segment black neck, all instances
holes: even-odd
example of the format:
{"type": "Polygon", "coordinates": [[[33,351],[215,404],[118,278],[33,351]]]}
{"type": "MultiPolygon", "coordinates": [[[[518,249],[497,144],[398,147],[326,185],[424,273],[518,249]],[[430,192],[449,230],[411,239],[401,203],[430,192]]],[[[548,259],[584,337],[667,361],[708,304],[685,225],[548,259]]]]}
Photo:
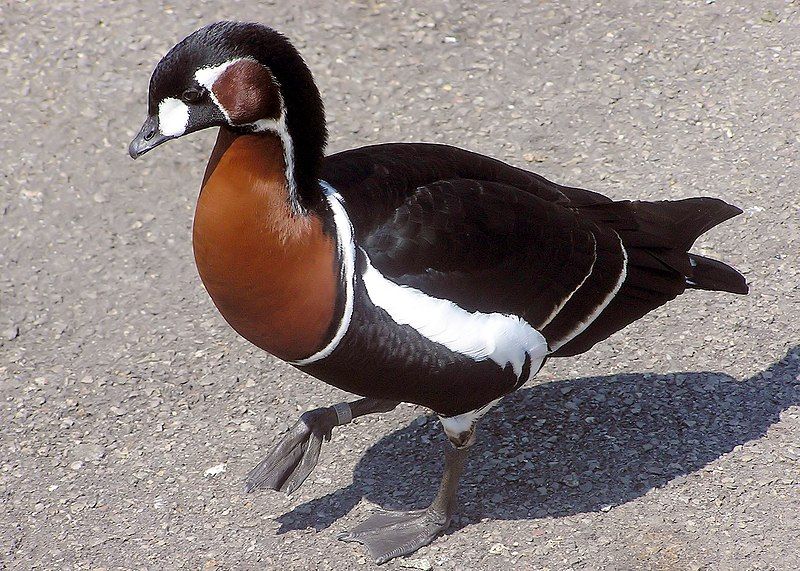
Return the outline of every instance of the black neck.
{"type": "Polygon", "coordinates": [[[293,163],[293,173],[297,191],[297,199],[303,209],[312,209],[324,200],[317,182],[327,140],[327,131],[323,104],[320,94],[310,71],[299,53],[284,36],[269,28],[256,24],[247,24],[239,29],[239,44],[250,54],[255,54],[257,59],[270,70],[279,85],[285,108],[287,129],[292,141],[293,163]]]}

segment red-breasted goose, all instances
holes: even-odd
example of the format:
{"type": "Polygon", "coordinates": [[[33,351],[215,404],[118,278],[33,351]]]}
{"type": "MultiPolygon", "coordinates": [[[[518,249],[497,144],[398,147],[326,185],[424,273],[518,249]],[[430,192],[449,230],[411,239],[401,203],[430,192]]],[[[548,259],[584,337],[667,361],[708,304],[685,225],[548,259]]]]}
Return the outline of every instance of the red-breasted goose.
{"type": "Polygon", "coordinates": [[[723,263],[687,252],[699,235],[742,211],[713,197],[654,202],[614,201],[594,192],[555,184],[537,175],[459,148],[432,144],[382,144],[325,156],[326,126],[321,98],[305,62],[285,37],[260,24],[221,22],[202,28],[176,45],[157,65],[150,82],[147,120],[128,150],[134,159],[165,141],[202,129],[219,126],[219,135],[205,174],[193,224],[194,252],[202,282],[225,319],[246,339],[319,379],[365,398],[307,412],[273,451],[248,477],[247,488],[297,489],[315,466],[323,438],[355,416],[393,409],[400,401],[423,405],[438,413],[450,444],[445,445],[445,476],[432,506],[422,511],[378,513],[341,538],[365,544],[379,563],[417,550],[449,526],[455,505],[457,484],[480,418],[497,401],[535,376],[547,358],[579,354],[689,288],[745,293],[749,290],[742,275],[723,263]]]}

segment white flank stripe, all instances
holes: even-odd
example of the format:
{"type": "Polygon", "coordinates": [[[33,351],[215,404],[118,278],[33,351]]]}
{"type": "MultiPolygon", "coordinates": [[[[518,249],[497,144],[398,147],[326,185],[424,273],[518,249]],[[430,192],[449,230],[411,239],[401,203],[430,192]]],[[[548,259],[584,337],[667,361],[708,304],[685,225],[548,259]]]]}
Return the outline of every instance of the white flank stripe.
{"type": "Polygon", "coordinates": [[[304,359],[288,362],[300,366],[307,365],[329,356],[341,341],[348,329],[353,316],[354,300],[355,251],[352,225],[344,208],[342,197],[327,182],[320,180],[320,185],[324,188],[327,200],[333,212],[334,222],[336,227],[338,247],[342,263],[341,272],[345,290],[345,305],[342,319],[334,335],[329,343],[319,351],[304,359]]]}
{"type": "Polygon", "coordinates": [[[183,134],[188,126],[189,118],[189,109],[187,105],[181,101],[175,98],[166,98],[159,103],[158,110],[159,130],[164,135],[173,137],[177,137],[183,134]]]}
{"type": "Polygon", "coordinates": [[[384,309],[398,325],[409,325],[429,340],[443,345],[452,351],[466,355],[478,361],[489,358],[502,367],[511,364],[516,376],[520,376],[527,354],[530,354],[532,374],[540,368],[543,359],[548,353],[547,342],[541,334],[519,317],[497,313],[468,312],[451,301],[432,297],[415,288],[399,285],[387,279],[367,261],[367,266],[363,278],[369,297],[375,305],[384,309]]]}
{"type": "Polygon", "coordinates": [[[563,338],[557,341],[551,342],[551,347],[553,352],[573,339],[578,335],[587,329],[609,304],[616,295],[624,282],[627,275],[627,253],[623,243],[619,235],[615,232],[619,241],[621,252],[623,257],[621,273],[616,283],[610,292],[596,308],[584,320],[580,321],[574,329],[563,338]]]}
{"type": "MultiPolygon", "coordinates": [[[[468,312],[451,301],[432,297],[414,288],[399,285],[389,280],[373,267],[365,253],[366,263],[363,280],[368,296],[375,305],[384,309],[398,325],[409,325],[431,341],[442,344],[449,349],[477,360],[491,359],[501,367],[511,364],[516,376],[521,375],[527,354],[531,360],[531,371],[529,378],[536,374],[548,352],[547,342],[541,334],[519,317],[497,313],[468,312]]],[[[343,316],[335,334],[325,347],[311,356],[290,363],[300,366],[307,365],[329,356],[339,344],[347,331],[351,322],[354,308],[355,246],[352,226],[340,195],[326,181],[320,181],[333,212],[342,263],[342,277],[345,289],[345,306],[343,316]]],[[[446,421],[458,425],[477,414],[476,420],[495,403],[446,421]]]]}
{"type": "Polygon", "coordinates": [[[567,303],[578,290],[584,284],[591,274],[593,270],[596,261],[597,249],[596,240],[592,234],[593,244],[594,249],[593,254],[593,260],[587,273],[574,290],[566,296],[563,300],[545,320],[540,326],[542,330],[557,316],[567,303]]]}

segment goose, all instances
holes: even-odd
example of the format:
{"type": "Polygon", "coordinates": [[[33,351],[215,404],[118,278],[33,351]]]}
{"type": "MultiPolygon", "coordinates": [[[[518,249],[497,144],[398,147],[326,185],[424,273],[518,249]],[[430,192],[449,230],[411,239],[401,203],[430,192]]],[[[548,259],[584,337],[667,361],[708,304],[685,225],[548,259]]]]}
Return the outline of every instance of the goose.
{"type": "Polygon", "coordinates": [[[698,289],[744,294],[749,290],[742,275],[725,263],[688,252],[699,235],[742,211],[718,199],[705,197],[660,201],[612,200],[595,192],[556,184],[538,175],[473,152],[442,144],[394,143],[367,146],[325,156],[327,132],[322,99],[307,65],[287,37],[262,24],[224,21],[201,28],[174,46],[156,65],[149,84],[147,118],[128,150],[134,159],[164,143],[202,129],[218,128],[217,140],[205,170],[194,218],[192,250],[202,282],[222,316],[244,339],[310,375],[361,398],[306,412],[247,478],[246,491],[263,488],[293,492],[317,465],[322,443],[335,428],[365,414],[390,411],[402,402],[425,406],[439,416],[445,434],[443,479],[431,506],[420,510],[376,513],[339,538],[364,544],[378,564],[414,552],[448,528],[456,508],[458,484],[481,417],[501,398],[533,379],[548,359],[578,355],[687,290],[698,289]]]}

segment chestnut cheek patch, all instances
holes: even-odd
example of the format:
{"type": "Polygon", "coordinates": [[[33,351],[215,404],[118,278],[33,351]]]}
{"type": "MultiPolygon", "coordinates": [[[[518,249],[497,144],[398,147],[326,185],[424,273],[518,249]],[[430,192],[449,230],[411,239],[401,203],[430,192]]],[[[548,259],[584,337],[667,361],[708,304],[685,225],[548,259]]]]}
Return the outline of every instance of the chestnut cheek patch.
{"type": "Polygon", "coordinates": [[[226,111],[231,123],[240,125],[251,123],[264,119],[277,119],[281,112],[278,87],[269,71],[259,63],[248,59],[242,59],[228,66],[219,76],[213,84],[212,90],[221,107],[226,111]]]}

